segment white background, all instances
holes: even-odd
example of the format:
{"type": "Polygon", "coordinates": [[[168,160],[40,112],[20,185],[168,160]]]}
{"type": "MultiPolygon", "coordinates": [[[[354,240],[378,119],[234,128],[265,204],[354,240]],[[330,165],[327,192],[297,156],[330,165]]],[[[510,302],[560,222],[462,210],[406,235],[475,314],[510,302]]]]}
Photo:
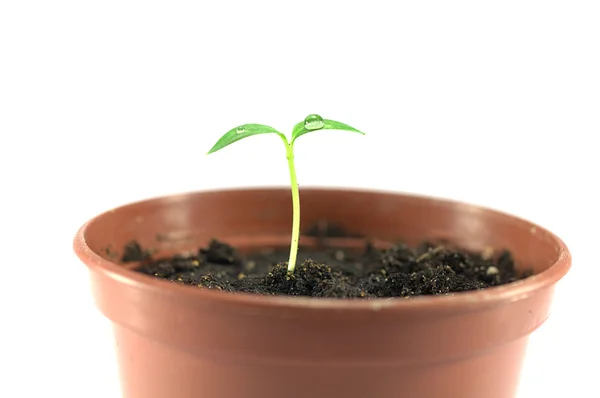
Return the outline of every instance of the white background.
{"type": "Polygon", "coordinates": [[[519,398],[598,395],[597,374],[587,363],[597,364],[598,350],[597,306],[598,246],[600,160],[597,140],[600,124],[600,14],[595,1],[450,1],[446,2],[302,1],[34,1],[3,0],[0,4],[0,85],[1,265],[0,392],[1,397],[119,397],[109,324],[94,308],[88,291],[86,270],[70,251],[75,230],[94,214],[131,201],[164,194],[219,187],[289,184],[283,150],[275,135],[250,138],[209,157],[204,155],[224,131],[243,123],[265,123],[286,131],[310,112],[345,122],[367,132],[366,137],[336,131],[310,134],[298,141],[296,152],[299,186],[315,185],[378,188],[447,197],[498,208],[533,220],[559,234],[573,251],[574,270],[558,285],[552,318],[532,337],[519,398]]]}

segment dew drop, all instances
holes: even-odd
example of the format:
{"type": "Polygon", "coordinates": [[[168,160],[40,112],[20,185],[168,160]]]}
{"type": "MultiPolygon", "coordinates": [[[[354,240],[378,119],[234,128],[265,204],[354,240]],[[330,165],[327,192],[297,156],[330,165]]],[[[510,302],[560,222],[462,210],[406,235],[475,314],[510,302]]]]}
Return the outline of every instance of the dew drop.
{"type": "Polygon", "coordinates": [[[239,127],[236,129],[236,133],[238,134],[242,134],[246,132],[246,129],[243,127],[239,127]]]}
{"type": "Polygon", "coordinates": [[[311,114],[305,118],[304,125],[307,130],[311,131],[320,129],[324,127],[324,121],[322,117],[316,114],[311,114]]]}

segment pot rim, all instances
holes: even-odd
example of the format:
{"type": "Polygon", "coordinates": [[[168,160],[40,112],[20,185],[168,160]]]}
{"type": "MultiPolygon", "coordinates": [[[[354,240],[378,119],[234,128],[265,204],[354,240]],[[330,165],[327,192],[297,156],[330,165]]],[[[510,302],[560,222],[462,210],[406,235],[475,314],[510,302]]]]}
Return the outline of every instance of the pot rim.
{"type": "Polygon", "coordinates": [[[201,300],[217,303],[260,308],[270,307],[289,308],[301,308],[313,310],[376,311],[407,311],[448,310],[486,307],[527,298],[537,291],[550,287],[563,278],[572,266],[572,256],[564,241],[548,230],[526,219],[487,207],[456,200],[433,196],[407,193],[389,190],[307,186],[300,191],[335,191],[341,193],[363,193],[402,196],[409,200],[435,202],[435,206],[460,207],[462,211],[492,213],[519,223],[525,223],[535,229],[537,235],[555,244],[558,248],[557,261],[546,270],[522,280],[499,286],[490,287],[480,290],[452,293],[447,295],[385,298],[377,298],[365,300],[284,296],[270,296],[247,293],[235,293],[218,291],[179,284],[135,272],[100,256],[87,245],[85,237],[87,228],[97,219],[120,208],[158,200],[169,202],[179,202],[193,195],[228,192],[285,191],[290,190],[277,186],[271,187],[255,187],[221,188],[187,192],[153,197],[125,204],[99,214],[90,219],[79,228],[73,241],[73,248],[78,258],[91,270],[123,284],[134,285],[138,289],[147,289],[165,298],[174,296],[187,295],[190,301],[201,300]]]}

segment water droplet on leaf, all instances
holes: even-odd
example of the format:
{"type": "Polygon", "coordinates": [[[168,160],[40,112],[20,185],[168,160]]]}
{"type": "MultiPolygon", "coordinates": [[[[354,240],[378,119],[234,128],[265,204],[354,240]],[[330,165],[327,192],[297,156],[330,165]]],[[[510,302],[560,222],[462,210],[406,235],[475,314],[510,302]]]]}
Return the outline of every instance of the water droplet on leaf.
{"type": "Polygon", "coordinates": [[[246,132],[246,129],[243,127],[239,127],[236,129],[236,133],[238,134],[242,134],[246,132]]]}
{"type": "Polygon", "coordinates": [[[324,127],[324,121],[322,117],[316,114],[311,114],[305,118],[304,125],[306,129],[311,131],[320,129],[324,127]]]}

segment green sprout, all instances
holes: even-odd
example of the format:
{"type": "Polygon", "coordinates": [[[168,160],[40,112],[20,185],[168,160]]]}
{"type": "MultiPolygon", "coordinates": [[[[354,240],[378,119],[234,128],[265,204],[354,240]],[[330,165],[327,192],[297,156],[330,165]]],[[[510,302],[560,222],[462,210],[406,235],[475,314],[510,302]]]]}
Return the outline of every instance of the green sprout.
{"type": "Polygon", "coordinates": [[[208,153],[209,154],[213,153],[235,142],[247,137],[260,134],[271,133],[277,134],[283,141],[285,145],[291,183],[293,213],[292,234],[291,244],[288,265],[288,272],[293,272],[295,268],[300,234],[300,198],[294,162],[294,154],[293,149],[295,140],[299,137],[310,132],[320,130],[341,130],[355,132],[365,135],[364,133],[346,124],[332,120],[324,119],[320,116],[315,114],[311,114],[305,118],[305,120],[296,124],[292,132],[292,138],[289,142],[284,134],[269,126],[258,124],[247,124],[239,126],[230,130],[221,137],[208,153]]]}

